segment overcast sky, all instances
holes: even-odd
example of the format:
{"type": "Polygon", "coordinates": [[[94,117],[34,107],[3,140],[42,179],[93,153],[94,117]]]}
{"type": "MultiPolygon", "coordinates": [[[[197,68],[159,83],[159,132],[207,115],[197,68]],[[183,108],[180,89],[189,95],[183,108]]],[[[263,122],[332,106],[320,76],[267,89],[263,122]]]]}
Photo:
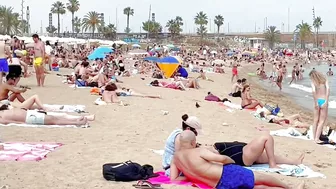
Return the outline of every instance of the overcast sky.
{"type": "MultiPolygon", "coordinates": [[[[322,31],[336,31],[335,12],[336,0],[280,0],[233,0],[228,1],[220,0],[170,0],[166,1],[161,0],[80,0],[80,9],[75,16],[82,17],[90,11],[97,11],[105,14],[105,23],[117,24],[119,33],[125,30],[126,24],[126,17],[123,13],[123,9],[129,6],[133,8],[135,13],[130,19],[130,27],[133,32],[139,32],[143,21],[148,20],[149,14],[149,8],[151,4],[152,12],[156,13],[156,20],[165,26],[168,20],[180,15],[184,21],[183,32],[189,33],[193,33],[196,27],[194,23],[194,18],[197,12],[204,11],[209,17],[208,31],[215,31],[213,18],[219,14],[224,15],[225,21],[224,27],[220,30],[227,32],[229,27],[230,32],[254,32],[256,27],[257,31],[263,31],[265,24],[265,17],[267,17],[267,26],[273,25],[282,31],[288,31],[288,8],[290,9],[289,14],[289,27],[291,32],[294,30],[296,25],[302,21],[312,24],[313,15],[312,8],[315,7],[316,16],[320,16],[323,21],[322,31]]],[[[41,22],[43,27],[43,32],[48,24],[48,15],[51,5],[56,0],[25,0],[24,6],[30,6],[30,23],[32,32],[40,32],[41,22]]],[[[67,12],[65,15],[61,16],[61,31],[71,30],[71,14],[67,12]]],[[[21,12],[21,0],[3,0],[0,4],[7,6],[12,6],[16,12],[21,12]]],[[[57,15],[53,15],[53,25],[57,28],[57,15]]],[[[61,0],[65,5],[68,0],[61,0]]]]}

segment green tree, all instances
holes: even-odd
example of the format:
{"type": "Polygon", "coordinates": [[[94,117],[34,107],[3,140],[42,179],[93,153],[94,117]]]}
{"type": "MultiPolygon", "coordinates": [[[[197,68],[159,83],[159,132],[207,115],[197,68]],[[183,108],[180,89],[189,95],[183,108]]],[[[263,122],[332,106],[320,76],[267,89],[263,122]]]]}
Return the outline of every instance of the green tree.
{"type": "Polygon", "coordinates": [[[131,7],[128,7],[124,8],[123,12],[127,17],[127,28],[125,29],[126,33],[130,33],[130,29],[129,24],[130,16],[133,16],[134,14],[134,9],[131,8],[131,7]]]}
{"type": "Polygon", "coordinates": [[[77,35],[81,30],[82,24],[81,18],[78,18],[77,15],[74,19],[74,30],[77,35]]]}
{"type": "Polygon", "coordinates": [[[57,27],[58,35],[60,35],[60,15],[62,15],[66,13],[65,6],[61,1],[56,1],[58,2],[53,3],[51,7],[51,13],[56,14],[57,14],[58,22],[57,27]]]}
{"type": "Polygon", "coordinates": [[[315,28],[316,34],[316,46],[318,49],[319,45],[319,41],[318,38],[320,27],[321,29],[322,24],[323,20],[322,22],[321,16],[320,18],[319,16],[315,18],[313,22],[313,27],[315,28]]]}
{"type": "Polygon", "coordinates": [[[17,34],[22,32],[20,30],[21,22],[19,18],[19,14],[14,12],[13,9],[13,7],[0,6],[0,34],[17,34]]]}
{"type": "Polygon", "coordinates": [[[142,29],[147,32],[151,35],[157,36],[159,32],[160,34],[162,31],[162,27],[160,23],[151,21],[145,21],[147,22],[143,22],[142,25],[142,29]]]}
{"type": "Polygon", "coordinates": [[[74,17],[75,12],[77,12],[79,10],[80,6],[80,4],[78,0],[69,0],[67,4],[65,5],[68,7],[66,7],[69,12],[71,13],[72,17],[72,31],[74,34],[75,30],[74,21],[75,15],[74,17]]]}
{"type": "Polygon", "coordinates": [[[312,33],[312,28],[309,24],[305,22],[305,24],[302,20],[302,23],[297,25],[295,31],[293,31],[297,33],[301,43],[301,48],[305,49],[305,44],[307,40],[311,37],[312,33]]]}
{"type": "Polygon", "coordinates": [[[102,32],[104,34],[105,38],[110,39],[115,39],[116,37],[116,28],[114,24],[110,24],[108,25],[103,27],[102,32]]]}
{"type": "Polygon", "coordinates": [[[182,28],[183,24],[183,19],[179,16],[178,16],[174,19],[172,19],[167,22],[166,26],[171,34],[173,38],[179,35],[183,30],[182,28]]]}
{"type": "Polygon", "coordinates": [[[97,28],[98,30],[102,25],[102,23],[101,14],[95,11],[91,11],[84,16],[82,24],[83,26],[83,30],[86,31],[89,29],[92,31],[92,37],[94,37],[94,34],[97,28]]]}
{"type": "Polygon", "coordinates": [[[277,30],[276,26],[269,26],[266,30],[264,34],[265,38],[268,42],[269,43],[269,47],[272,49],[274,48],[274,44],[280,42],[280,32],[281,31],[277,30]]]}
{"type": "Polygon", "coordinates": [[[197,28],[197,34],[201,35],[201,40],[203,40],[204,36],[207,32],[207,30],[206,26],[208,23],[208,18],[206,14],[202,11],[198,13],[197,14],[194,19],[195,23],[195,24],[199,26],[199,28],[197,28]]]}
{"type": "Polygon", "coordinates": [[[46,27],[46,31],[50,34],[54,34],[57,30],[57,28],[53,26],[49,27],[50,26],[46,27]]]}
{"type": "Polygon", "coordinates": [[[222,15],[219,15],[215,16],[214,24],[215,23],[217,27],[217,32],[219,35],[220,29],[220,28],[224,23],[224,17],[222,15]]]}

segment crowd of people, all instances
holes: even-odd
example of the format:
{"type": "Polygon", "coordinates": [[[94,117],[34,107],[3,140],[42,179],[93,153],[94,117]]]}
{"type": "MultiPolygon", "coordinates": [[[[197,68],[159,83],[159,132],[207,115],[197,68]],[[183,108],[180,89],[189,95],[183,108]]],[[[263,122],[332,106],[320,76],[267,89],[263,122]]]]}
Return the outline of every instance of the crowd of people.
{"type": "MultiPolygon", "coordinates": [[[[261,50],[254,56],[242,56],[243,51],[233,50],[234,55],[228,55],[233,49],[219,49],[217,53],[212,53],[209,47],[201,46],[199,50],[187,51],[183,45],[178,52],[164,49],[160,50],[160,45],[153,44],[151,56],[162,57],[173,55],[180,56],[183,60],[174,73],[171,78],[165,78],[165,72],[156,64],[143,59],[150,55],[148,51],[134,56],[127,56],[128,52],[132,50],[114,45],[114,53],[107,53],[104,58],[87,59],[89,55],[97,48],[81,46],[77,48],[67,47],[56,43],[52,46],[49,41],[43,42],[37,34],[32,35],[35,44],[28,46],[14,36],[9,41],[0,41],[0,71],[1,75],[0,90],[0,124],[23,123],[43,125],[85,125],[94,120],[95,115],[81,116],[74,116],[66,114],[56,115],[50,115],[37,95],[25,98],[23,94],[27,91],[28,87],[18,85],[22,76],[27,78],[33,73],[29,73],[29,66],[33,66],[37,87],[45,87],[46,76],[56,67],[73,68],[73,74],[68,75],[58,74],[64,77],[66,84],[72,84],[76,87],[91,87],[97,89],[97,94],[101,96],[99,105],[115,104],[128,105],[119,99],[120,96],[129,96],[161,99],[160,95],[146,94],[140,93],[122,86],[124,77],[129,77],[135,74],[145,75],[152,78],[150,86],[181,90],[200,89],[199,79],[215,82],[206,75],[210,73],[225,73],[224,69],[231,66],[232,74],[231,80],[232,84],[231,93],[227,96],[241,98],[241,109],[265,108],[265,104],[251,95],[251,86],[245,77],[240,79],[238,72],[239,66],[245,63],[261,63],[261,67],[257,69],[256,75],[262,79],[269,79],[282,89],[282,84],[287,74],[287,66],[290,62],[301,61],[308,63],[317,59],[330,61],[330,53],[323,54],[313,53],[306,57],[297,54],[291,57],[279,56],[277,51],[269,52],[261,50]],[[271,73],[268,77],[265,63],[273,63],[271,73]],[[198,72],[198,77],[190,77],[189,72],[198,72]]],[[[201,182],[213,187],[222,189],[235,188],[289,188],[286,184],[271,176],[251,171],[242,167],[257,164],[268,163],[271,168],[279,168],[277,164],[286,164],[297,165],[301,164],[304,158],[304,154],[296,158],[287,158],[274,153],[274,138],[268,134],[258,137],[249,143],[239,142],[218,142],[212,145],[202,145],[196,142],[196,137],[201,133],[202,127],[197,117],[182,115],[182,129],[174,130],[169,136],[166,142],[162,165],[165,172],[173,180],[184,180],[189,179],[201,182]]],[[[313,69],[309,74],[311,80],[315,105],[314,113],[313,132],[314,141],[319,144],[324,144],[320,137],[328,115],[328,105],[330,89],[325,75],[313,69]]],[[[267,117],[270,123],[296,125],[300,127],[310,127],[301,119],[300,115],[293,115],[286,118],[266,115],[264,110],[260,115],[267,117]]],[[[289,83],[295,82],[303,78],[304,66],[296,62],[292,70],[292,79],[289,83]]],[[[327,75],[332,77],[333,73],[330,67],[327,75]]],[[[305,184],[300,184],[297,188],[303,188],[305,184]]],[[[219,99],[220,102],[228,101],[219,99]]]]}

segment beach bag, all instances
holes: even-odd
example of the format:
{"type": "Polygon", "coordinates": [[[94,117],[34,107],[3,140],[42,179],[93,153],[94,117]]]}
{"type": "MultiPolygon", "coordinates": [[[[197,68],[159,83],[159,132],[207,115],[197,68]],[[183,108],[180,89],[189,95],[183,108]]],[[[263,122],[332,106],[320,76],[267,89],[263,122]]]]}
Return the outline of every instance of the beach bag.
{"type": "Polygon", "coordinates": [[[118,181],[127,182],[141,180],[146,180],[146,179],[158,176],[158,175],[153,173],[153,166],[149,165],[145,165],[141,166],[140,164],[129,161],[125,162],[119,163],[112,163],[104,164],[103,167],[103,176],[106,180],[111,181],[118,181]]]}

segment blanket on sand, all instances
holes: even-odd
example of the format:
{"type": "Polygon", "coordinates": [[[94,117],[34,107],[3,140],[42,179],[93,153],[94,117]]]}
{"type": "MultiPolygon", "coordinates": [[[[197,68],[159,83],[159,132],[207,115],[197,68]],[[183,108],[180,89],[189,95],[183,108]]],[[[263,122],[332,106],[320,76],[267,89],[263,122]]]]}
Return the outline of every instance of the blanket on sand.
{"type": "Polygon", "coordinates": [[[39,161],[46,158],[47,154],[55,150],[59,147],[63,145],[59,143],[7,143],[3,143],[4,148],[5,149],[0,151],[0,161],[39,161]]]}

